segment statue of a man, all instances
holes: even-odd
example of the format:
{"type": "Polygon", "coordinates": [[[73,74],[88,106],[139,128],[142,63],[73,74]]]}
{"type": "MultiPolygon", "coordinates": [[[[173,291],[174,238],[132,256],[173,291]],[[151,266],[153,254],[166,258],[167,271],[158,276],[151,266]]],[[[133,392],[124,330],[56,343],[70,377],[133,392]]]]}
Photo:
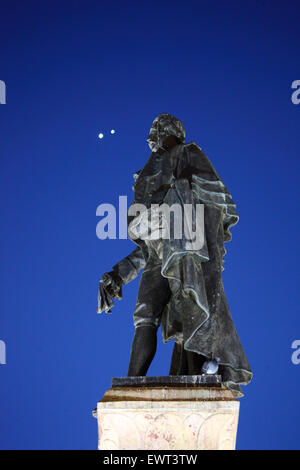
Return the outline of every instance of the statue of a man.
{"type": "Polygon", "coordinates": [[[185,144],[185,129],[180,120],[168,114],[161,114],[153,122],[148,139],[149,146],[152,152],[144,168],[135,175],[134,199],[128,213],[128,234],[137,246],[132,253],[114,266],[112,271],[102,276],[102,285],[109,296],[121,299],[123,285],[136,278],[140,270],[144,269],[141,276],[134,316],[135,333],[131,350],[128,376],[145,376],[156,352],[158,327],[162,325],[163,341],[171,340],[175,341],[169,375],[197,375],[202,373],[203,363],[208,359],[217,359],[222,380],[237,396],[241,396],[240,385],[245,385],[251,380],[252,372],[236,331],[228,306],[222,282],[223,259],[225,254],[224,242],[231,240],[230,227],[238,222],[236,207],[227,189],[207,157],[195,143],[185,144]],[[190,243],[185,230],[181,237],[175,236],[169,225],[168,236],[154,236],[158,231],[161,235],[166,219],[164,211],[159,211],[163,205],[171,209],[175,205],[182,209],[181,216],[189,206],[191,215],[190,234],[196,226],[196,237],[202,230],[201,243],[190,243]],[[198,206],[204,207],[202,228],[195,221],[198,206]],[[145,207],[144,212],[136,213],[135,207],[145,207]]]}

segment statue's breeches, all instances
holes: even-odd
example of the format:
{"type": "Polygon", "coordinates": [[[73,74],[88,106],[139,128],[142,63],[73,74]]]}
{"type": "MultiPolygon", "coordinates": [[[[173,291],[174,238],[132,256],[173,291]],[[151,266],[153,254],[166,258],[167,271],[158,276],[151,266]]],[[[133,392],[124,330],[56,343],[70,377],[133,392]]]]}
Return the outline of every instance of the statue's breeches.
{"type": "Polygon", "coordinates": [[[151,252],[141,277],[136,306],[134,312],[134,323],[135,327],[142,326],[150,326],[159,327],[161,322],[162,314],[171,296],[171,292],[168,279],[162,276],[161,271],[161,261],[155,253],[156,252],[151,252]]]}

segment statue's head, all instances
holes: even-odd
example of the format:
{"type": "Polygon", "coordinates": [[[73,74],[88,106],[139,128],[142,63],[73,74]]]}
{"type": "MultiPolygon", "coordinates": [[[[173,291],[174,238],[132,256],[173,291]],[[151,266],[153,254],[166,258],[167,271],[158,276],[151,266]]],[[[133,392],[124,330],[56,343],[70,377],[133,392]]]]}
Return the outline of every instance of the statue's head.
{"type": "Polygon", "coordinates": [[[185,130],[182,122],[178,119],[168,114],[164,113],[155,118],[154,120],[147,140],[149,145],[150,149],[154,152],[163,147],[164,141],[169,137],[173,136],[179,143],[183,143],[185,139],[185,130]]]}

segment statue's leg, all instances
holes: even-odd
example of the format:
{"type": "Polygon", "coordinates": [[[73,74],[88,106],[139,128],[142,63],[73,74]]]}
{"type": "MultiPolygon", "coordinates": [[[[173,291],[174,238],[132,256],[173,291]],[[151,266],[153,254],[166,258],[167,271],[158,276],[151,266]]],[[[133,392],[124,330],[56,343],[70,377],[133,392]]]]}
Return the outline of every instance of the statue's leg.
{"type": "Polygon", "coordinates": [[[200,354],[194,352],[188,351],[184,351],[186,352],[188,367],[188,371],[187,375],[200,375],[202,372],[202,367],[206,359],[206,357],[200,354]]]}
{"type": "Polygon", "coordinates": [[[150,326],[144,325],[146,326],[140,326],[136,328],[134,337],[131,349],[130,360],[128,372],[128,376],[144,376],[147,372],[150,365],[154,357],[156,352],[157,342],[157,327],[149,325],[150,326]]]}
{"type": "MultiPolygon", "coordinates": [[[[202,372],[202,367],[206,359],[206,357],[200,354],[185,349],[183,340],[176,340],[174,345],[169,375],[200,375],[202,372]]],[[[177,284],[173,282],[170,282],[170,287],[176,296],[178,309],[182,313],[180,320],[185,326],[186,330],[189,325],[189,314],[195,310],[195,303],[190,297],[184,296],[178,290],[177,284]]],[[[180,330],[184,327],[180,324],[180,330]]]]}
{"type": "Polygon", "coordinates": [[[203,372],[201,370],[206,358],[206,357],[200,354],[195,353],[184,349],[183,342],[175,342],[174,345],[171,363],[169,375],[199,375],[203,372]]]}
{"type": "Polygon", "coordinates": [[[161,264],[152,262],[147,264],[141,277],[136,306],[134,313],[134,323],[136,328],[131,350],[128,376],[145,376],[155,354],[157,345],[157,330],[160,324],[163,311],[170,298],[171,292],[169,286],[168,280],[161,275],[161,264]]]}
{"type": "Polygon", "coordinates": [[[172,356],[170,368],[169,375],[187,375],[188,373],[188,367],[186,353],[183,346],[183,342],[176,342],[175,340],[172,356]]]}

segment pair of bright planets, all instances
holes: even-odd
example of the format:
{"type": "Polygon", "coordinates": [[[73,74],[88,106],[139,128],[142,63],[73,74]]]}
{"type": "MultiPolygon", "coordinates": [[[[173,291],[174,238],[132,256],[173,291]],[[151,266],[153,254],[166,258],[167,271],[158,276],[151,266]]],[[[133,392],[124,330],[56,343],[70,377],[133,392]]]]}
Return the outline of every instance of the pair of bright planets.
{"type": "MultiPolygon", "coordinates": [[[[98,135],[99,139],[101,139],[105,136],[104,135],[103,133],[99,133],[98,135]]],[[[110,134],[113,134],[111,135],[115,134],[116,131],[113,129],[110,131],[110,134]]]]}

